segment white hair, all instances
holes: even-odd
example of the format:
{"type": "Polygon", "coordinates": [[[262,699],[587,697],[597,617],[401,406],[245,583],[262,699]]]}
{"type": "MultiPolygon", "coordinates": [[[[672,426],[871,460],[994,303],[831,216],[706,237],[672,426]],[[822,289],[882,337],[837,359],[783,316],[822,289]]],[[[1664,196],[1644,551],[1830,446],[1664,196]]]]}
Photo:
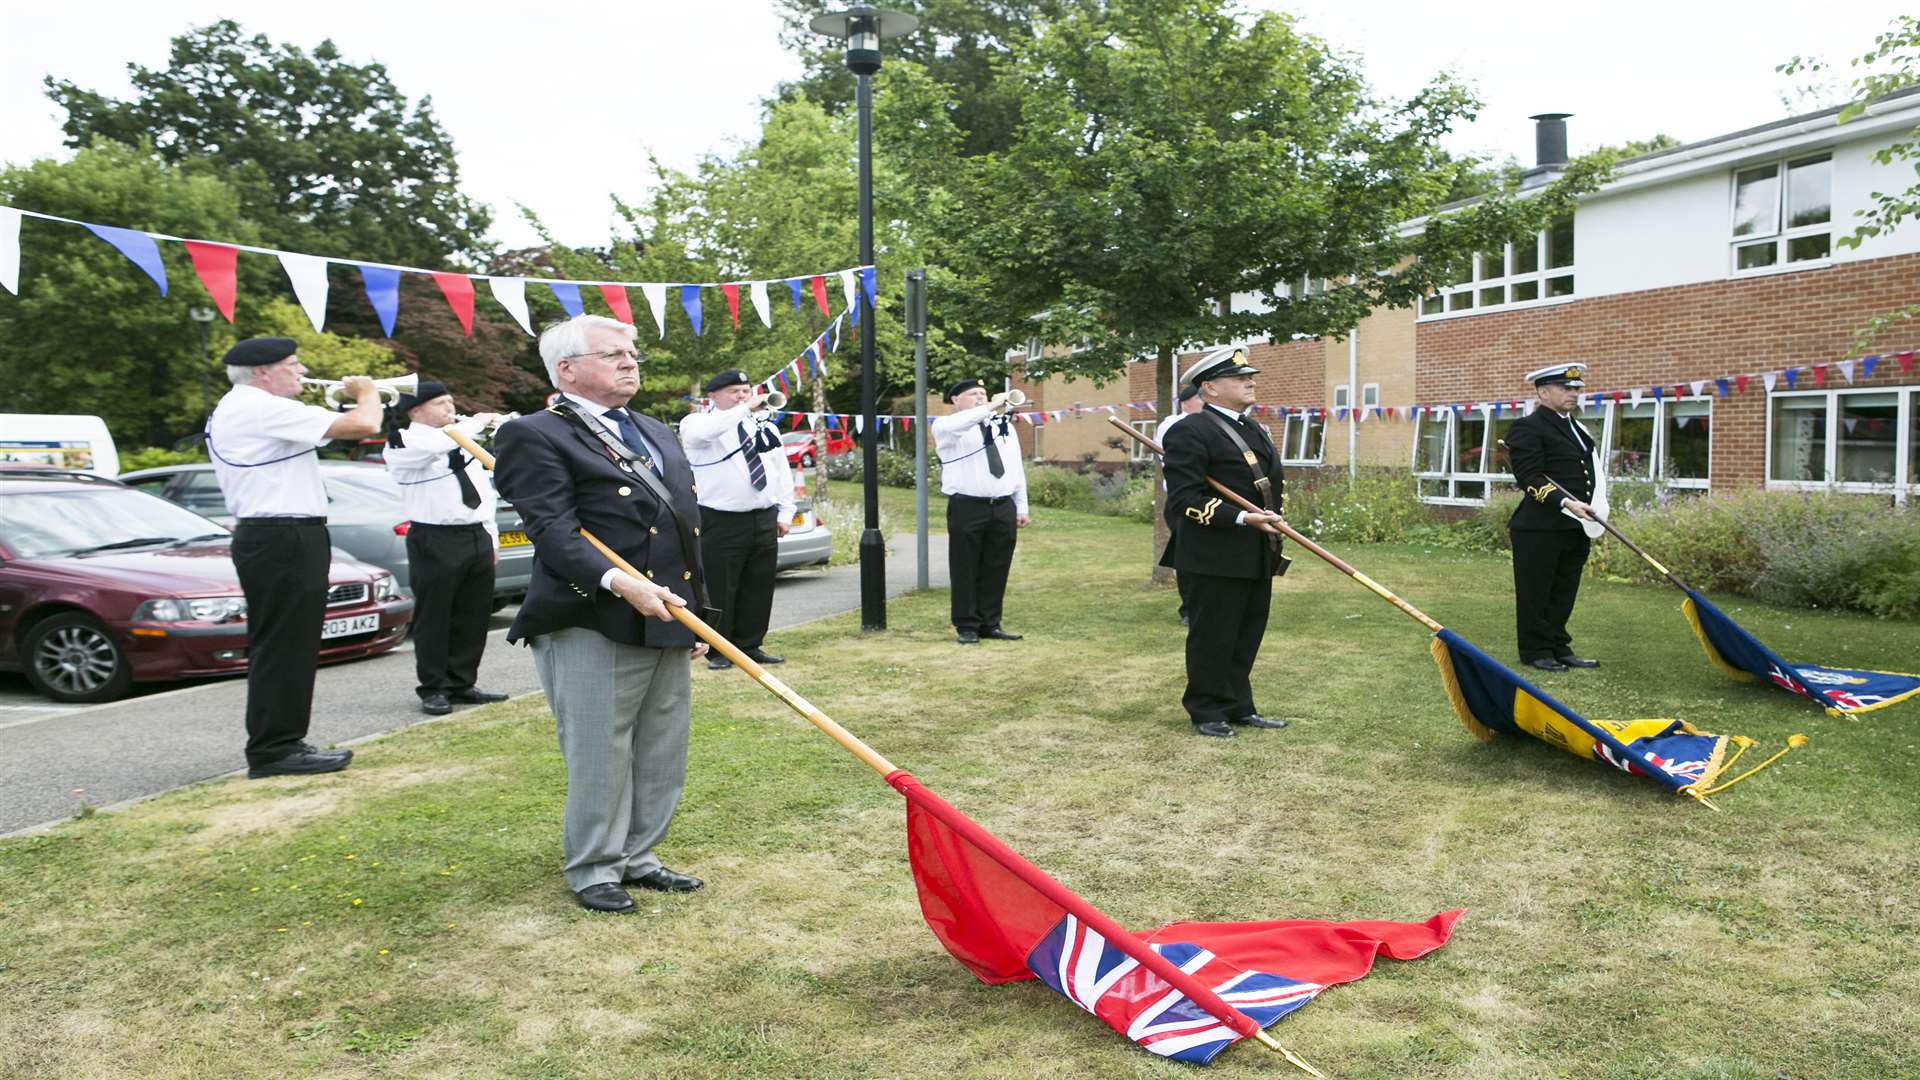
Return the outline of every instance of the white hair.
{"type": "Polygon", "coordinates": [[[541,334],[537,344],[551,384],[558,388],[558,364],[561,359],[584,354],[588,351],[587,331],[595,327],[619,332],[630,343],[636,338],[636,328],[630,324],[602,316],[584,314],[550,326],[541,334]]]}
{"type": "Polygon", "coordinates": [[[231,384],[235,386],[247,385],[251,384],[258,369],[252,366],[226,365],[226,374],[231,384]]]}

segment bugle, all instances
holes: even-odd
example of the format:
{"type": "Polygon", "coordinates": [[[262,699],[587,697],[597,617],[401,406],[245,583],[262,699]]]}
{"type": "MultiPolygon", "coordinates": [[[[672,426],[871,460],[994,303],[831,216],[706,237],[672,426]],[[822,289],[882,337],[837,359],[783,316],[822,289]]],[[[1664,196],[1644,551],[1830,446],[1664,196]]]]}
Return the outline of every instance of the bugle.
{"type": "MultiPolygon", "coordinates": [[[[418,389],[419,376],[416,372],[404,376],[374,380],[374,384],[381,397],[388,403],[397,403],[401,394],[411,394],[418,389]]],[[[323,388],[323,397],[328,404],[336,408],[343,408],[338,396],[344,388],[344,381],[308,378],[301,378],[303,385],[323,388]]]]}
{"type": "Polygon", "coordinates": [[[775,389],[760,395],[755,395],[751,400],[749,411],[754,412],[767,410],[778,411],[784,410],[788,400],[787,395],[782,391],[775,389]]]}
{"type": "Polygon", "coordinates": [[[992,396],[989,400],[989,404],[995,412],[1002,413],[1025,404],[1028,399],[1022,390],[1014,388],[992,396]]]}

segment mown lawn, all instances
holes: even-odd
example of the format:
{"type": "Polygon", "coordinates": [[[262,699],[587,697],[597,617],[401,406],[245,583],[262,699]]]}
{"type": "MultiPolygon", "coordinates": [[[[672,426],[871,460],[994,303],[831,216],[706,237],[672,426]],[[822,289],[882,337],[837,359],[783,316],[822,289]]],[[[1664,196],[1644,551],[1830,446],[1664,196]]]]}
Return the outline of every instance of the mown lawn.
{"type": "MultiPolygon", "coordinates": [[[[1028,640],[961,650],[950,642],[943,591],[895,601],[884,636],[861,637],[856,614],[776,635],[784,680],[1121,922],[1146,928],[1172,919],[1421,918],[1452,906],[1472,909],[1445,950],[1329,991],[1273,1031],[1335,1077],[1885,1078],[1920,1074],[1920,977],[1915,976],[1920,702],[1841,721],[1777,690],[1733,683],[1706,664],[1667,590],[1590,581],[1573,630],[1602,669],[1540,679],[1549,691],[1594,718],[1670,716],[1772,742],[1806,731],[1813,745],[1718,799],[1723,814],[1527,740],[1479,744],[1451,716],[1418,626],[1303,552],[1279,587],[1255,683],[1264,712],[1296,721],[1289,731],[1197,740],[1178,711],[1181,636],[1171,591],[1145,584],[1147,528],[1118,520],[1042,511],[1022,540],[1006,624],[1028,640]]],[[[642,898],[639,916],[593,916],[575,907],[557,871],[563,771],[543,703],[527,698],[373,741],[340,776],[212,783],[0,844],[0,1077],[1183,1076],[1037,984],[984,987],[944,954],[921,922],[907,868],[899,797],[741,674],[697,672],[689,790],[663,856],[711,883],[692,897],[642,898]]],[[[1501,560],[1407,547],[1344,551],[1360,567],[1502,659],[1512,656],[1509,570],[1501,560]]],[[[1897,670],[1920,668],[1920,627],[1726,600],[1727,610],[1788,658],[1897,670]]],[[[1216,1075],[1297,1075],[1273,1054],[1243,1043],[1210,1067],[1216,1075]]]]}

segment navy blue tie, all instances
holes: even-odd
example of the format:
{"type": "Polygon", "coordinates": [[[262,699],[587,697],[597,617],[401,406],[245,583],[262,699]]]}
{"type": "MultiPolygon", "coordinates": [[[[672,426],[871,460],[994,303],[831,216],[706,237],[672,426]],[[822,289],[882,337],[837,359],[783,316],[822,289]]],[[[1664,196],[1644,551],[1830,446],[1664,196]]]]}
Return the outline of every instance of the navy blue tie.
{"type": "Polygon", "coordinates": [[[623,442],[640,456],[644,464],[658,474],[662,471],[654,457],[652,449],[643,437],[637,424],[626,410],[617,408],[607,410],[606,416],[613,419],[617,430],[623,442]]]}
{"type": "Polygon", "coordinates": [[[738,425],[737,435],[740,441],[740,451],[746,460],[751,484],[755,490],[764,490],[766,485],[766,475],[764,466],[757,451],[757,440],[744,422],[738,425]]]}

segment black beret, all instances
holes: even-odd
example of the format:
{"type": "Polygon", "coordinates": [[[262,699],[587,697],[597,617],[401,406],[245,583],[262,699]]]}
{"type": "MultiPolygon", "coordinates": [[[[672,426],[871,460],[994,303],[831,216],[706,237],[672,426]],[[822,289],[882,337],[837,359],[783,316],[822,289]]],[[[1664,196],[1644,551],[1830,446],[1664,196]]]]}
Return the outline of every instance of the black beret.
{"type": "Polygon", "coordinates": [[[944,396],[946,402],[951,403],[955,400],[957,396],[967,391],[982,385],[977,379],[968,378],[957,381],[946,390],[944,396]]]}
{"type": "Polygon", "coordinates": [[[240,341],[229,349],[223,357],[223,363],[228,366],[255,367],[277,363],[295,354],[298,345],[293,339],[277,337],[258,337],[240,341]]]}
{"type": "Polygon", "coordinates": [[[1181,390],[1178,396],[1179,402],[1184,402],[1192,399],[1198,396],[1200,392],[1197,385],[1188,385],[1181,390]]]}
{"type": "Polygon", "coordinates": [[[396,403],[396,407],[401,413],[405,413],[415,407],[450,393],[447,387],[440,382],[429,380],[420,380],[414,393],[402,393],[396,403]]]}
{"type": "Polygon", "coordinates": [[[729,370],[717,374],[713,376],[703,384],[703,392],[710,393],[735,385],[745,385],[750,382],[742,370],[729,370]]]}

